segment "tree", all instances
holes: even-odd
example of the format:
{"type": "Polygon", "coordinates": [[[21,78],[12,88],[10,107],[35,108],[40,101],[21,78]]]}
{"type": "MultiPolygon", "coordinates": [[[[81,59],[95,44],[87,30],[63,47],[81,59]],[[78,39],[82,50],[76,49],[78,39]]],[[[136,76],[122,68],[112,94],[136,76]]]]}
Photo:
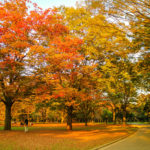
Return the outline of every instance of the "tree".
{"type": "MultiPolygon", "coordinates": [[[[58,49],[54,45],[58,45],[59,39],[63,40],[63,36],[59,38],[62,34],[66,34],[68,32],[65,26],[61,25],[62,19],[60,15],[56,13],[56,10],[48,9],[43,11],[43,10],[34,4],[34,10],[29,12],[28,9],[28,5],[29,5],[27,0],[8,0],[0,4],[1,17],[0,34],[1,34],[0,41],[0,70],[0,88],[2,96],[1,101],[5,104],[6,108],[5,125],[4,130],[11,130],[11,109],[13,104],[17,101],[21,101],[24,97],[28,97],[32,94],[33,96],[33,87],[38,87],[42,84],[35,71],[36,69],[40,69],[38,63],[44,66],[44,62],[37,61],[38,59],[38,51],[40,52],[42,59],[45,55],[43,49],[47,50],[48,46],[51,46],[51,49],[58,49]],[[36,56],[31,57],[32,52],[36,52],[36,56]]],[[[67,49],[61,49],[67,51],[69,48],[65,47],[67,49]]],[[[64,47],[60,44],[59,46],[64,47]]]]}
{"type": "Polygon", "coordinates": [[[109,89],[107,86],[108,89],[104,91],[107,93],[107,99],[109,100],[106,100],[105,105],[106,107],[110,106],[111,108],[113,120],[113,124],[116,124],[116,113],[119,106],[120,108],[120,95],[119,97],[118,93],[114,93],[113,94],[112,89],[109,89]]]}
{"type": "Polygon", "coordinates": [[[150,38],[150,16],[149,18],[150,13],[150,9],[149,0],[125,0],[127,1],[121,0],[113,0],[111,3],[111,7],[109,7],[109,16],[113,17],[114,20],[118,20],[115,22],[119,24],[121,29],[126,33],[127,37],[131,40],[132,44],[130,46],[130,51],[131,55],[133,58],[137,63],[137,67],[140,84],[138,86],[142,88],[146,91],[150,90],[149,89],[149,64],[149,60],[150,38]]]}
{"type": "Polygon", "coordinates": [[[30,65],[33,69],[33,73],[39,81],[39,83],[34,91],[35,96],[37,100],[42,101],[54,101],[57,99],[59,104],[66,110],[67,116],[67,123],[70,130],[72,129],[72,114],[74,106],[76,102],[76,98],[78,94],[76,87],[74,85],[75,79],[77,75],[76,69],[79,68],[80,61],[82,60],[82,56],[79,52],[82,42],[79,38],[73,37],[69,35],[69,31],[63,24],[63,19],[58,13],[55,17],[57,18],[52,18],[52,16],[49,16],[50,11],[48,11],[43,14],[37,13],[37,18],[35,19],[41,21],[40,27],[36,26],[37,27],[36,34],[40,35],[37,45],[33,46],[30,52],[30,65]]]}
{"type": "Polygon", "coordinates": [[[123,122],[125,125],[126,119],[126,110],[130,102],[134,102],[135,100],[136,95],[137,91],[135,82],[136,74],[135,65],[130,62],[129,60],[120,58],[120,60],[114,61],[108,61],[102,68],[103,72],[107,73],[106,74],[104,77],[106,88],[105,92],[106,91],[110,97],[113,103],[117,100],[121,105],[123,116],[123,122]],[[113,95],[113,100],[112,97],[112,96],[109,95],[113,95]]]}
{"type": "Polygon", "coordinates": [[[149,121],[150,115],[150,98],[149,100],[150,96],[149,94],[148,94],[145,99],[146,102],[143,110],[145,111],[147,117],[147,121],[149,121]]]}
{"type": "MultiPolygon", "coordinates": [[[[84,43],[81,52],[85,57],[86,58],[88,63],[90,64],[92,62],[97,63],[97,70],[99,70],[99,74],[102,74],[98,78],[97,82],[99,86],[98,86],[100,90],[105,89],[103,90],[108,89],[108,85],[109,85],[109,90],[112,88],[109,84],[111,82],[107,83],[104,82],[105,78],[109,78],[108,80],[110,80],[109,75],[108,71],[109,72],[112,68],[111,63],[120,63],[120,62],[125,64],[124,60],[128,59],[128,55],[130,54],[130,46],[131,44],[129,40],[126,35],[126,32],[120,28],[116,22],[112,23],[108,17],[108,11],[109,1],[97,1],[85,0],[83,5],[78,6],[76,9],[72,8],[66,8],[64,12],[65,12],[67,24],[71,30],[73,34],[77,35],[83,38],[84,43]],[[103,68],[104,66],[108,66],[107,67],[104,71],[103,68]]],[[[118,68],[118,72],[116,69],[113,73],[119,72],[119,69],[123,70],[124,65],[118,68]]],[[[110,90],[109,93],[109,95],[113,94],[110,90]]],[[[113,98],[113,102],[115,103],[116,99],[114,100],[113,98]]],[[[120,95],[116,92],[115,95],[120,95]]],[[[115,78],[114,76],[110,79],[115,78]]],[[[116,82],[120,81],[116,79],[117,80],[116,82]]],[[[116,76],[117,78],[120,76],[116,76]]],[[[122,74],[124,73],[123,71],[122,74]]]]}
{"type": "Polygon", "coordinates": [[[1,1],[0,6],[0,21],[1,19],[0,26],[0,79],[0,90],[1,96],[0,100],[5,104],[5,124],[4,129],[6,130],[10,130],[11,128],[11,109],[13,104],[17,101],[21,100],[21,98],[25,93],[26,89],[29,84],[28,85],[28,80],[31,79],[27,76],[28,72],[26,70],[27,57],[28,50],[29,50],[31,46],[32,38],[30,34],[32,29],[29,20],[29,14],[27,13],[27,9],[26,0],[22,0],[20,1],[16,0],[10,1],[9,0],[2,3],[1,1]],[[26,87],[25,85],[26,82],[26,87]]]}
{"type": "Polygon", "coordinates": [[[100,75],[98,71],[96,69],[97,65],[91,63],[90,65],[86,65],[87,61],[85,60],[83,64],[80,66],[79,73],[79,78],[78,76],[77,81],[76,88],[78,88],[79,94],[79,103],[78,107],[77,112],[84,121],[85,122],[85,126],[87,126],[88,120],[92,118],[93,119],[94,114],[98,106],[99,98],[101,95],[101,91],[98,87],[97,89],[98,84],[97,80],[99,75],[100,75]]]}
{"type": "Polygon", "coordinates": [[[150,95],[146,93],[138,93],[140,94],[137,98],[137,102],[136,102],[134,110],[135,110],[136,114],[136,116],[135,116],[137,120],[144,122],[145,121],[149,121],[149,116],[150,118],[149,113],[150,115],[149,110],[150,112],[149,105],[150,107],[149,102],[149,97],[150,95]]]}

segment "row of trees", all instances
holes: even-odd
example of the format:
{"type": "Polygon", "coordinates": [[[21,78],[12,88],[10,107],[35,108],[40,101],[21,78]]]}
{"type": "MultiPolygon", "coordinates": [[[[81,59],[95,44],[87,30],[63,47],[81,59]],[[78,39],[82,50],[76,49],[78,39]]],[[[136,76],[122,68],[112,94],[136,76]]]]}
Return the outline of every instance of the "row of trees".
{"type": "MultiPolygon", "coordinates": [[[[62,123],[66,122],[66,114],[64,109],[58,109],[57,105],[53,102],[53,106],[51,103],[40,102],[42,103],[37,103],[36,105],[31,103],[15,103],[12,107],[12,123],[18,124],[24,123],[25,118],[28,118],[29,121],[35,123],[35,122],[40,123],[38,122],[46,123],[53,122],[58,123],[62,123]]],[[[86,126],[88,121],[89,122],[98,122],[103,123],[112,122],[115,124],[122,123],[123,111],[119,104],[115,106],[115,109],[109,100],[108,102],[101,103],[101,105],[95,105],[95,107],[91,108],[88,114],[84,108],[85,107],[81,108],[84,110],[78,109],[74,109],[73,112],[73,122],[84,122],[86,126]]],[[[150,114],[150,102],[148,101],[149,95],[145,96],[146,95],[140,95],[138,102],[139,103],[133,104],[135,103],[130,103],[127,108],[126,115],[127,121],[130,122],[149,122],[150,114]]],[[[0,116],[0,124],[3,122],[5,114],[4,110],[4,106],[1,102],[0,107],[1,107],[0,116]]]]}
{"type": "MultiPolygon", "coordinates": [[[[122,111],[123,122],[126,123],[126,113],[129,105],[133,104],[138,105],[137,98],[140,88],[147,94],[149,87],[149,51],[150,47],[149,43],[150,35],[149,25],[150,23],[149,12],[150,8],[149,4],[149,0],[132,0],[128,1],[120,0],[107,1],[99,0],[86,0],[75,8],[67,8],[63,7],[43,10],[28,0],[7,0],[0,3],[0,93],[0,101],[5,104],[5,130],[11,130],[11,111],[14,104],[22,105],[18,103],[20,102],[24,104],[31,103],[34,107],[41,103],[62,112],[66,114],[68,129],[72,130],[72,119],[76,111],[82,115],[86,124],[92,112],[96,112],[103,105],[111,107],[113,114],[114,123],[116,119],[116,111],[119,107],[122,111]],[[28,8],[32,5],[33,9],[28,8]]],[[[149,114],[149,104],[145,109],[149,114]]],[[[147,104],[149,100],[149,94],[146,99],[147,104]]]]}

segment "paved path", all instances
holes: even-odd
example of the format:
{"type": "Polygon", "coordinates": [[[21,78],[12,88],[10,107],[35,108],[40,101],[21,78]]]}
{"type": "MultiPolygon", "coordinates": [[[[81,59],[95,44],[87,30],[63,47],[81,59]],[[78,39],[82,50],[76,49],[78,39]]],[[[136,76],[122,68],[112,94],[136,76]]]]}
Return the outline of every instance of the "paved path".
{"type": "Polygon", "coordinates": [[[143,127],[139,129],[136,133],[132,135],[127,138],[115,143],[100,149],[98,150],[150,150],[150,127],[146,126],[148,127],[143,127]]]}

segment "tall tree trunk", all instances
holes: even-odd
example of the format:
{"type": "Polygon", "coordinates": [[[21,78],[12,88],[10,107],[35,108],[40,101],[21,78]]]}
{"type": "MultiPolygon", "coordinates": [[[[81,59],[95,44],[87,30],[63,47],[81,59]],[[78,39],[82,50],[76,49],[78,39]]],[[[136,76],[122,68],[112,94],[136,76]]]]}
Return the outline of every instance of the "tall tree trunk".
{"type": "Polygon", "coordinates": [[[87,126],[87,123],[88,121],[87,117],[85,117],[85,126],[87,126]]]}
{"type": "Polygon", "coordinates": [[[67,109],[67,128],[68,130],[72,130],[72,115],[73,107],[72,106],[68,106],[67,109]]]}
{"type": "Polygon", "coordinates": [[[11,106],[13,105],[9,104],[5,104],[5,121],[4,130],[11,130],[11,106]]]}
{"type": "Polygon", "coordinates": [[[124,104],[123,109],[123,124],[125,127],[126,123],[126,106],[124,104]]]}
{"type": "Polygon", "coordinates": [[[39,123],[39,115],[38,113],[36,122],[39,123]]]}
{"type": "Polygon", "coordinates": [[[113,124],[116,124],[116,111],[117,110],[113,109],[113,124]]]}
{"type": "Polygon", "coordinates": [[[108,122],[108,115],[105,119],[105,123],[107,126],[108,122]]]}
{"type": "Polygon", "coordinates": [[[64,117],[64,112],[62,110],[61,115],[61,123],[64,123],[65,118],[64,117]]]}

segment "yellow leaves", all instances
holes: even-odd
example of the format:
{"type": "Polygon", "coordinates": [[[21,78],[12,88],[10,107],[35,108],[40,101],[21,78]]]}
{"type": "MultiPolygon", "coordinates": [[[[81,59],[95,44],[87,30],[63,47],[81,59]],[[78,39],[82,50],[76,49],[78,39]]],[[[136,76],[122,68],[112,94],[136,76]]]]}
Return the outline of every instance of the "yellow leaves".
{"type": "Polygon", "coordinates": [[[46,102],[44,103],[48,102],[54,98],[54,96],[52,96],[49,94],[41,94],[37,96],[34,97],[36,98],[34,98],[36,103],[37,103],[46,102]]]}
{"type": "Polygon", "coordinates": [[[65,13],[66,17],[66,21],[68,22],[68,26],[70,30],[72,30],[81,34],[84,34],[84,29],[87,25],[88,18],[90,17],[87,11],[83,8],[77,8],[79,9],[71,8],[67,8],[65,12],[66,14],[65,13]]]}
{"type": "Polygon", "coordinates": [[[101,27],[105,27],[106,25],[105,18],[106,20],[105,16],[104,16],[100,14],[99,14],[95,16],[94,17],[89,19],[88,21],[88,25],[98,27],[100,30],[101,27]]]}
{"type": "Polygon", "coordinates": [[[4,55],[8,53],[10,51],[6,48],[2,48],[0,52],[1,56],[3,54],[4,55]]]}
{"type": "Polygon", "coordinates": [[[91,54],[89,55],[91,56],[95,55],[95,57],[94,57],[95,59],[98,54],[99,56],[99,53],[96,48],[92,47],[94,46],[91,46],[87,45],[89,46],[85,45],[84,47],[86,51],[85,52],[86,56],[87,55],[91,54]]]}
{"type": "Polygon", "coordinates": [[[111,64],[111,60],[107,59],[105,59],[106,64],[103,66],[102,67],[103,71],[106,72],[116,72],[116,67],[112,62],[111,64]]]}
{"type": "Polygon", "coordinates": [[[121,76],[122,74],[123,78],[130,81],[131,77],[129,74],[130,73],[124,72],[122,70],[121,76]]]}

